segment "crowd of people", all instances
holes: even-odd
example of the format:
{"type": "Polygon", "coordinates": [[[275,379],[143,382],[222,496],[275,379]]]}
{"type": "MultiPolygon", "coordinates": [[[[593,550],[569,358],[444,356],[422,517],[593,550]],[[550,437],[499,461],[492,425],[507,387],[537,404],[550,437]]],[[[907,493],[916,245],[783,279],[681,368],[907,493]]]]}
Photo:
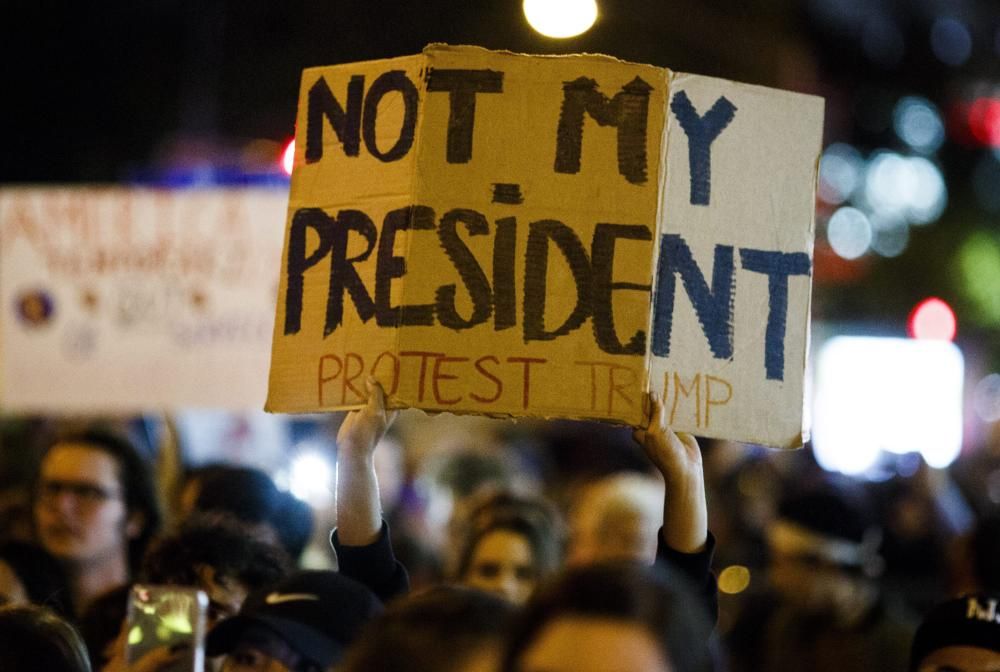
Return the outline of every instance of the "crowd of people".
{"type": "Polygon", "coordinates": [[[1000,535],[989,511],[972,511],[963,579],[928,588],[925,580],[886,582],[886,567],[915,567],[941,559],[941,546],[921,543],[921,498],[910,492],[891,499],[895,526],[876,525],[862,496],[804,469],[796,473],[786,493],[762,492],[754,474],[768,463],[743,460],[739,469],[722,468],[726,456],[669,427],[659,399],[649,396],[646,423],[632,434],[651,466],[644,470],[611,470],[572,489],[571,495],[521,487],[497,477],[488,460],[471,459],[437,480],[454,491],[443,545],[380,489],[377,463],[394,418],[376,381],[367,381],[368,405],[345,416],[336,437],[336,525],[329,534],[330,569],[304,569],[303,556],[316,524],[310,509],[257,469],[219,464],[189,470],[164,517],[152,465],[122,436],[99,430],[60,436],[46,448],[30,487],[30,525],[4,524],[0,549],[0,671],[165,672],[201,664],[201,650],[166,645],[136,654],[129,612],[130,597],[144,586],[196,588],[205,594],[204,669],[226,672],[280,671],[555,672],[622,671],[650,672],[860,670],[935,672],[997,672],[1000,668],[1000,535]],[[767,580],[734,588],[733,567],[750,573],[740,562],[762,568],[767,580]],[[740,480],[739,486],[715,493],[725,473],[740,480]],[[717,579],[712,557],[728,565],[717,579]]]}

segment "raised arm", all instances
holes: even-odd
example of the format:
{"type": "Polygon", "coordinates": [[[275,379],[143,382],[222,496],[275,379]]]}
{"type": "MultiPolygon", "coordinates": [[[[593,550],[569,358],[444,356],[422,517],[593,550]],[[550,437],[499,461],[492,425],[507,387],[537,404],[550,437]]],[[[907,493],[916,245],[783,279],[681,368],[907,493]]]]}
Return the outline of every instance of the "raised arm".
{"type": "Polygon", "coordinates": [[[665,483],[664,520],[661,540],[672,550],[687,554],[699,553],[705,550],[708,542],[707,509],[701,452],[697,442],[693,436],[685,433],[675,433],[667,423],[662,402],[655,393],[649,393],[646,406],[646,427],[634,430],[633,435],[662,475],[665,483]]]}
{"type": "Polygon", "coordinates": [[[382,518],[379,491],[374,464],[374,453],[377,445],[396,416],[396,412],[388,412],[385,407],[384,391],[372,377],[366,381],[367,403],[363,408],[349,413],[338,431],[337,506],[338,527],[331,534],[331,544],[337,556],[339,568],[342,573],[366,585],[384,602],[409,591],[409,580],[405,568],[395,559],[388,529],[382,518]]]}
{"type": "Polygon", "coordinates": [[[374,465],[374,449],[398,413],[386,411],[384,393],[379,383],[369,376],[365,383],[368,398],[365,407],[348,413],[338,432],[337,438],[338,450],[336,484],[337,534],[340,544],[347,546],[364,546],[372,544],[379,539],[383,527],[379,491],[374,465]]]}

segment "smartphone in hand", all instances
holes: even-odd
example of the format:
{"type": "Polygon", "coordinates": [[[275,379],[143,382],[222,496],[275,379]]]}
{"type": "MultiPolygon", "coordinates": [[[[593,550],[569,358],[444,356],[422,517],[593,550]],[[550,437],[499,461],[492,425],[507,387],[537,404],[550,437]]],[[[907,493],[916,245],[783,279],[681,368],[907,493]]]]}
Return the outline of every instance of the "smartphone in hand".
{"type": "Polygon", "coordinates": [[[127,617],[126,661],[131,669],[144,659],[151,661],[156,658],[164,662],[156,667],[158,672],[204,672],[204,647],[208,598],[204,592],[192,587],[144,585],[136,584],[130,592],[127,617]]]}

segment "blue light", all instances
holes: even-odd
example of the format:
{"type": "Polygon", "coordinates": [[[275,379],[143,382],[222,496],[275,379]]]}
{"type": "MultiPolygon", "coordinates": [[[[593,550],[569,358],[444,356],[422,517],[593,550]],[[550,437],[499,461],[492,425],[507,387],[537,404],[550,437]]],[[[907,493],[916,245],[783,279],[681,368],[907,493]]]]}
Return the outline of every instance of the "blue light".
{"type": "Polygon", "coordinates": [[[897,257],[904,252],[909,242],[910,232],[909,224],[903,219],[874,214],[869,218],[874,234],[871,246],[872,250],[882,257],[897,257]]]}
{"type": "Polygon", "coordinates": [[[835,212],[827,224],[827,239],[834,252],[845,259],[852,260],[862,256],[870,247],[873,237],[872,227],[867,217],[863,212],[851,207],[842,207],[835,212]]]}
{"type": "Polygon", "coordinates": [[[126,177],[125,182],[132,185],[166,188],[200,188],[224,186],[229,187],[271,187],[288,189],[291,178],[278,167],[265,171],[250,171],[234,166],[202,166],[195,168],[177,169],[146,169],[135,171],[126,177]]]}
{"type": "Polygon", "coordinates": [[[905,218],[910,224],[919,225],[931,223],[939,218],[947,205],[947,190],[942,173],[936,165],[924,157],[905,157],[895,152],[879,151],[871,158],[865,179],[864,200],[872,212],[888,217],[905,218]]]}
{"type": "Polygon", "coordinates": [[[903,98],[897,103],[894,113],[894,128],[899,138],[917,152],[928,154],[936,152],[942,144],[945,138],[945,130],[941,116],[936,106],[924,97],[908,96],[903,98]]]}
{"type": "Polygon", "coordinates": [[[860,184],[864,165],[864,160],[858,150],[851,146],[843,143],[835,143],[827,147],[822,156],[820,164],[818,191],[820,198],[826,202],[834,205],[838,205],[848,200],[860,184]]]}
{"type": "Polygon", "coordinates": [[[931,45],[933,53],[941,62],[954,67],[962,66],[971,56],[972,48],[972,39],[968,27],[962,22],[952,17],[944,17],[936,19],[931,30],[931,45]]]}

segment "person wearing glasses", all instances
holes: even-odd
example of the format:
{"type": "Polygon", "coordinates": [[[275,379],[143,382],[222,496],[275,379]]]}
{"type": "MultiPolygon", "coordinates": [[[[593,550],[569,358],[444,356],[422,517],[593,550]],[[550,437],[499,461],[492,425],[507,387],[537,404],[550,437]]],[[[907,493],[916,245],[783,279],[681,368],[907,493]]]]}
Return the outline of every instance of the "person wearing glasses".
{"type": "Polygon", "coordinates": [[[58,439],[43,455],[33,493],[33,509],[36,532],[39,544],[60,562],[68,576],[75,613],[81,614],[92,600],[109,590],[127,583],[140,562],[146,546],[160,526],[161,518],[150,474],[146,464],[131,443],[116,435],[99,431],[92,431],[58,439]]]}

